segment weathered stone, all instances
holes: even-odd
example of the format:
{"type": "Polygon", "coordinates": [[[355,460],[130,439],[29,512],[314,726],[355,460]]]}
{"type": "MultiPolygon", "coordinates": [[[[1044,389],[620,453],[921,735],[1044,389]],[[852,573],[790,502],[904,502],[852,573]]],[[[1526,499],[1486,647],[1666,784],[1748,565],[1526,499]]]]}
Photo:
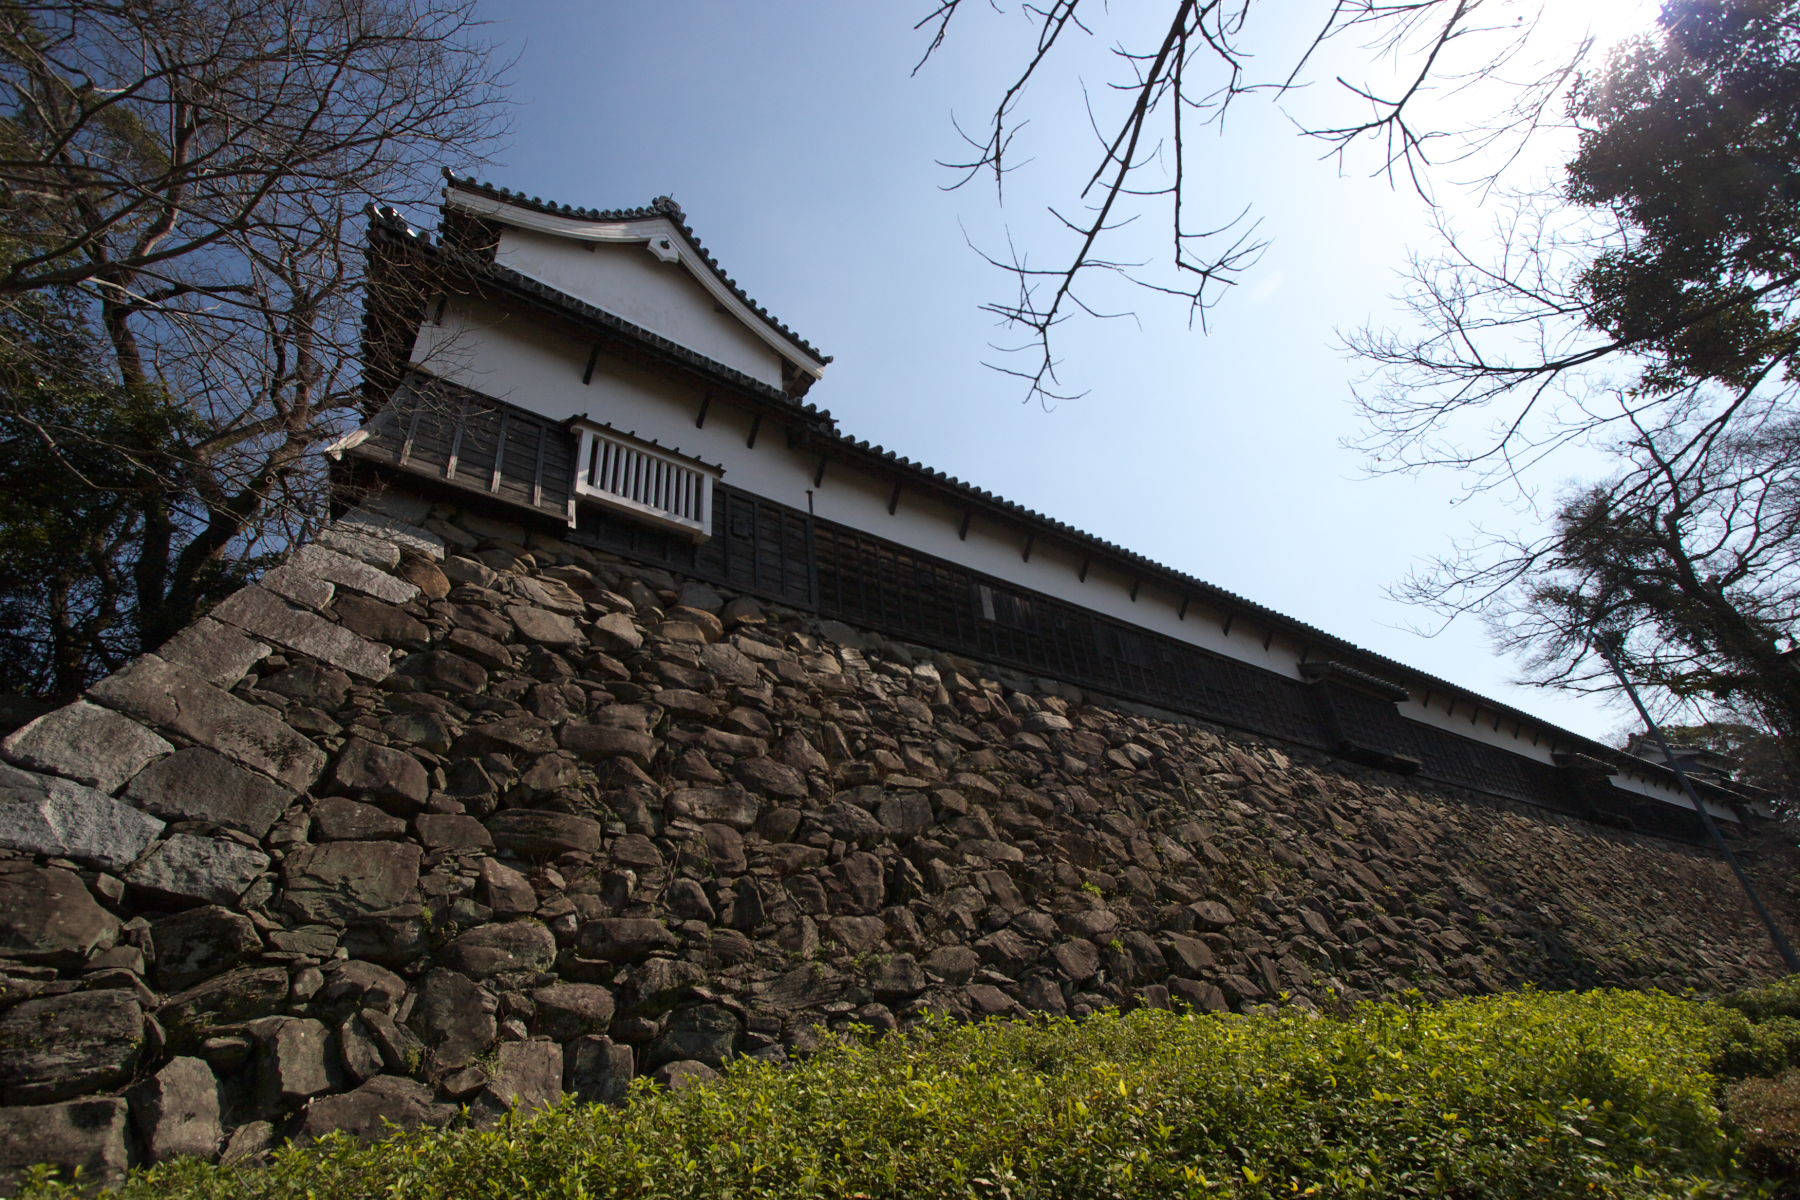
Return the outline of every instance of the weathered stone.
{"type": "Polygon", "coordinates": [[[366,1141],[387,1137],[395,1125],[403,1130],[448,1125],[457,1115],[456,1105],[435,1101],[432,1088],[415,1080],[393,1075],[377,1075],[347,1093],[313,1098],[303,1111],[295,1136],[301,1142],[316,1140],[337,1131],[366,1141]]]}
{"type": "Polygon", "coordinates": [[[462,814],[444,814],[422,813],[414,818],[413,824],[419,840],[428,851],[449,851],[462,852],[491,850],[494,844],[490,833],[478,819],[462,814]]]}
{"type": "Polygon", "coordinates": [[[1059,972],[1063,977],[1075,983],[1085,982],[1098,973],[1101,965],[1099,950],[1092,942],[1082,938],[1075,938],[1052,947],[1051,954],[1059,972]]]}
{"type": "Polygon", "coordinates": [[[92,953],[112,947],[118,936],[119,921],[96,902],[79,877],[65,869],[45,868],[22,862],[0,863],[0,955],[25,961],[46,963],[63,968],[76,967],[92,953]]]}
{"type": "Polygon", "coordinates": [[[126,881],[159,896],[214,904],[234,904],[270,863],[267,855],[228,839],[175,833],[167,837],[125,875],[126,881]]]}
{"type": "Polygon", "coordinates": [[[127,1132],[127,1106],[125,1100],[109,1097],[81,1099],[69,1103],[0,1108],[0,1191],[10,1194],[25,1181],[29,1167],[42,1163],[54,1165],[66,1181],[79,1170],[82,1183],[104,1185],[118,1183],[128,1167],[127,1132]]]}
{"type": "Polygon", "coordinates": [[[272,1017],[251,1023],[250,1028],[258,1039],[256,1084],[258,1099],[264,1113],[270,1113],[334,1088],[339,1083],[329,1028],[319,1021],[308,1018],[272,1017]]]}
{"type": "Polygon", "coordinates": [[[583,954],[615,962],[632,961],[655,951],[674,949],[678,940],[661,921],[647,918],[602,918],[585,924],[578,931],[578,943],[583,954]]]}
{"type": "Polygon", "coordinates": [[[327,797],[315,802],[312,808],[314,839],[320,841],[355,841],[403,838],[408,830],[407,822],[375,806],[339,797],[327,797]]]}
{"type": "Polygon", "coordinates": [[[419,595],[420,589],[414,584],[362,561],[349,557],[317,544],[309,544],[300,548],[288,559],[288,564],[310,575],[390,604],[405,604],[419,595]]]}
{"type": "Polygon", "coordinates": [[[528,644],[555,647],[583,645],[587,641],[578,626],[566,615],[531,605],[509,605],[505,611],[518,631],[520,639],[528,644]]]}
{"type": "Polygon", "coordinates": [[[542,1034],[560,1042],[586,1035],[604,1033],[612,1020],[615,1008],[613,995],[606,988],[591,984],[571,983],[557,983],[534,990],[531,995],[535,1010],[535,1027],[542,1034]]]}
{"type": "Polygon", "coordinates": [[[486,689],[489,677],[487,669],[465,657],[445,650],[433,650],[408,656],[396,668],[396,674],[431,685],[453,693],[478,694],[486,689]]]}
{"type": "Polygon", "coordinates": [[[192,742],[212,748],[230,760],[264,773],[298,791],[309,787],[324,764],[325,752],[265,710],[211,686],[195,673],[146,654],[120,672],[96,684],[89,692],[90,698],[192,742]]]}
{"type": "Polygon", "coordinates": [[[446,552],[446,545],[442,537],[407,521],[367,508],[358,508],[346,513],[326,532],[387,545],[398,554],[410,555],[432,561],[442,561],[446,552]]]}
{"type": "Polygon", "coordinates": [[[620,756],[628,757],[641,766],[648,766],[655,753],[656,746],[649,734],[635,730],[599,725],[570,724],[564,726],[560,735],[561,745],[586,761],[601,761],[620,756]]]}
{"type": "Polygon", "coordinates": [[[162,989],[180,990],[231,967],[262,948],[254,924],[243,915],[216,905],[184,911],[157,919],[149,925],[153,949],[152,978],[162,989]]]}
{"type": "Polygon", "coordinates": [[[0,755],[25,768],[62,776],[109,793],[117,790],[148,764],[175,749],[168,741],[127,716],[81,699],[40,716],[0,742],[0,755]]]}
{"type": "Polygon", "coordinates": [[[489,1047],[497,1034],[493,999],[468,978],[454,971],[438,968],[426,974],[409,1023],[429,1047],[431,1067],[437,1072],[465,1066],[489,1047]]]}
{"type": "Polygon", "coordinates": [[[568,852],[593,853],[601,847],[603,829],[597,821],[564,813],[526,809],[506,809],[488,818],[485,823],[497,846],[525,858],[553,858],[568,852]]]}
{"type": "Polygon", "coordinates": [[[585,1102],[615,1104],[624,1102],[634,1073],[634,1057],[629,1046],[617,1044],[608,1037],[591,1035],[576,1039],[565,1047],[565,1089],[585,1102]]]}
{"type": "Polygon", "coordinates": [[[481,862],[479,878],[483,899],[497,915],[514,915],[531,913],[537,908],[538,900],[535,890],[523,874],[494,859],[488,858],[481,862]]]}
{"type": "Polygon", "coordinates": [[[932,951],[924,960],[923,968],[931,974],[953,984],[959,984],[967,981],[981,965],[981,957],[966,945],[942,946],[932,951]]]}
{"type": "Polygon", "coordinates": [[[347,741],[334,766],[332,781],[335,787],[352,793],[366,795],[382,806],[402,815],[409,815],[423,806],[429,793],[429,783],[423,766],[410,754],[353,737],[347,741]]]}
{"type": "Polygon", "coordinates": [[[754,826],[761,805],[756,797],[736,788],[681,788],[671,792],[667,801],[668,810],[672,816],[684,817],[699,822],[716,822],[746,831],[754,826]]]}
{"type": "Polygon", "coordinates": [[[422,907],[414,902],[390,909],[347,917],[340,942],[347,953],[389,966],[403,966],[420,958],[428,948],[427,925],[422,907]]]}
{"type": "Polygon", "coordinates": [[[512,651],[494,638],[476,630],[460,627],[453,630],[444,641],[445,647],[490,670],[511,670],[517,663],[512,651]]]}
{"type": "Polygon", "coordinates": [[[732,772],[735,778],[753,792],[790,799],[804,799],[809,795],[805,778],[798,770],[769,758],[764,757],[740,760],[733,765],[732,772]]]}
{"type": "Polygon", "coordinates": [[[250,668],[270,653],[269,645],[250,638],[241,631],[207,617],[201,617],[173,636],[156,651],[159,658],[189,671],[200,679],[222,688],[230,688],[239,682],[250,668]]]}
{"type": "Polygon", "coordinates": [[[278,1011],[287,999],[289,991],[288,971],[278,967],[245,967],[207,980],[168,999],[157,1014],[172,1042],[182,1046],[196,1044],[204,1031],[221,1026],[239,1023],[278,1011]]]}
{"type": "Polygon", "coordinates": [[[880,859],[870,852],[860,851],[845,857],[836,869],[836,874],[843,883],[854,911],[872,912],[884,905],[886,893],[886,872],[880,859]]]}
{"type": "Polygon", "coordinates": [[[678,1090],[720,1079],[719,1073],[711,1067],[698,1061],[683,1060],[666,1063],[653,1072],[651,1079],[658,1086],[678,1090]]]}
{"type": "Polygon", "coordinates": [[[546,971],[554,961],[556,953],[555,939],[541,922],[526,919],[477,926],[460,935],[445,947],[442,958],[446,966],[479,980],[508,971],[546,971]]]}
{"type": "Polygon", "coordinates": [[[1214,956],[1207,944],[1199,939],[1172,933],[1165,938],[1164,949],[1169,969],[1179,975],[1193,976],[1211,969],[1215,962],[1214,956]]]}
{"type": "Polygon", "coordinates": [[[718,706],[713,700],[693,690],[677,688],[665,688],[654,693],[652,699],[671,714],[681,717],[698,720],[710,719],[716,715],[718,706]]]}
{"type": "Polygon", "coordinates": [[[877,806],[876,815],[885,831],[891,836],[906,838],[919,836],[932,826],[934,818],[930,800],[923,794],[915,792],[891,792],[883,795],[877,806]]]}
{"type": "Polygon", "coordinates": [[[561,1098],[564,1069],[562,1048],[554,1042],[534,1039],[525,1041],[501,1043],[495,1054],[489,1082],[482,1098],[501,1108],[530,1108],[551,1106],[561,1098]]]}
{"type": "Polygon", "coordinates": [[[1189,905],[1201,929],[1214,930],[1227,928],[1236,923],[1236,918],[1227,906],[1217,901],[1202,901],[1189,905]]]}
{"type": "Polygon", "coordinates": [[[928,983],[924,970],[911,954],[886,955],[879,963],[870,984],[877,997],[889,1001],[910,997],[924,991],[928,983]]]}
{"type": "Polygon", "coordinates": [[[261,690],[329,710],[342,706],[352,684],[351,675],[336,668],[307,659],[302,659],[284,669],[262,679],[258,685],[261,690]]]}
{"type": "Polygon", "coordinates": [[[282,865],[285,908],[303,920],[340,923],[351,917],[387,910],[413,899],[417,890],[421,848],[410,843],[342,841],[304,847],[291,852],[282,865]]]}
{"type": "Polygon", "coordinates": [[[119,870],[137,858],[163,828],[164,823],[88,786],[52,776],[38,775],[0,764],[0,847],[51,857],[68,857],[119,870]]]}
{"type": "Polygon", "coordinates": [[[258,587],[303,609],[321,610],[330,602],[336,590],[332,583],[282,564],[266,572],[258,579],[258,587]]]}
{"type": "Polygon", "coordinates": [[[734,1052],[742,1031],[741,1022],[732,1010],[717,1004],[701,1004],[678,1010],[670,1016],[663,1035],[652,1044],[648,1052],[647,1065],[658,1066],[664,1063],[686,1060],[698,1061],[718,1070],[734,1052]]]}
{"type": "Polygon", "coordinates": [[[658,1016],[692,997],[695,990],[705,982],[705,973],[697,964],[673,958],[655,956],[620,972],[616,980],[621,1010],[630,1017],[647,1018],[658,1016]]]}
{"type": "Polygon", "coordinates": [[[146,811],[170,821],[194,820],[239,829],[261,839],[292,803],[293,792],[263,775],[239,766],[209,748],[186,747],[148,767],[132,780],[124,795],[146,811]]]}
{"type": "Polygon", "coordinates": [[[328,615],[339,627],[370,642],[411,649],[422,648],[430,642],[431,632],[427,626],[398,607],[366,596],[347,593],[338,595],[328,615]]]}
{"type": "Polygon", "coordinates": [[[18,1102],[37,1105],[113,1088],[131,1078],[144,1044],[143,1012],[133,991],[109,988],[26,1000],[0,1013],[0,1092],[18,1102]]]}
{"type": "Polygon", "coordinates": [[[183,1156],[211,1159],[217,1152],[222,1138],[218,1082],[210,1067],[198,1057],[175,1057],[149,1078],[132,1089],[130,1096],[132,1118],[148,1162],[160,1162],[183,1156]]]}
{"type": "Polygon", "coordinates": [[[612,612],[594,622],[592,629],[599,644],[615,652],[629,652],[638,650],[643,644],[643,635],[631,617],[623,612],[612,612]]]}
{"type": "Polygon", "coordinates": [[[325,965],[323,985],[313,999],[316,1006],[342,1012],[352,1009],[371,1009],[385,1012],[397,1009],[408,991],[403,977],[373,962],[352,959],[331,961],[325,965]]]}
{"type": "Polygon", "coordinates": [[[461,752],[474,753],[493,752],[527,756],[551,752],[555,746],[555,737],[547,721],[528,715],[519,715],[468,727],[456,747],[461,752]]]}
{"type": "Polygon", "coordinates": [[[210,615],[257,638],[322,661],[364,679],[379,681],[390,673],[391,653],[387,647],[362,637],[318,614],[294,607],[258,585],[243,588],[213,608],[210,615]]]}

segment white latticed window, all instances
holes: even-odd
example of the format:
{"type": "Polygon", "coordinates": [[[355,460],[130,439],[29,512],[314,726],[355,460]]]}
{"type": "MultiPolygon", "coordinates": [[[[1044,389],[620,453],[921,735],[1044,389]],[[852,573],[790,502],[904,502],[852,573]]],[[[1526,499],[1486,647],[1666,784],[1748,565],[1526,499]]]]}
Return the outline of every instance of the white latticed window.
{"type": "Polygon", "coordinates": [[[709,537],[713,484],[721,469],[594,421],[576,420],[570,428],[579,435],[575,480],[577,495],[700,539],[709,537]]]}

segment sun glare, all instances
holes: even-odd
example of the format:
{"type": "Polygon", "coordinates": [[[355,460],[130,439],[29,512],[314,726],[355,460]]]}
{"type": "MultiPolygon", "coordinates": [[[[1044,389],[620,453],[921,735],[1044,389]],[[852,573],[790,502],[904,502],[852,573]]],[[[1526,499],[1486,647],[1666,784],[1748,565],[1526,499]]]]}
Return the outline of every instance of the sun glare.
{"type": "Polygon", "coordinates": [[[1652,29],[1662,0],[1549,0],[1542,8],[1542,31],[1552,39],[1573,42],[1592,37],[1596,49],[1602,51],[1625,39],[1652,29]]]}

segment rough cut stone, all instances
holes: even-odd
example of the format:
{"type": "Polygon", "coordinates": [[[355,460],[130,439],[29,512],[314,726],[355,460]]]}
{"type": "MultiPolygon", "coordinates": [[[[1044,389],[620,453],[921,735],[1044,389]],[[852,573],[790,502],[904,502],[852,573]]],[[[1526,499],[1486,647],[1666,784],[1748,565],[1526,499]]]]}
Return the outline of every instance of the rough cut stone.
{"type": "Polygon", "coordinates": [[[702,1062],[688,1060],[667,1063],[656,1069],[650,1078],[656,1084],[674,1091],[716,1080],[720,1077],[717,1071],[702,1062]]]}
{"type": "Polygon", "coordinates": [[[234,904],[270,863],[267,855],[228,839],[176,833],[165,839],[127,873],[126,881],[158,895],[215,904],[234,904]]]}
{"type": "Polygon", "coordinates": [[[415,898],[421,857],[420,847],[410,843],[382,841],[344,841],[300,848],[284,859],[282,872],[286,907],[304,920],[340,923],[351,917],[391,909],[415,898]]]}
{"type": "Polygon", "coordinates": [[[366,1141],[388,1136],[393,1125],[403,1129],[444,1126],[456,1118],[457,1106],[435,1101],[433,1090],[422,1082],[393,1075],[377,1075],[351,1091],[336,1095],[318,1097],[309,1102],[301,1117],[295,1138],[303,1143],[340,1131],[366,1141]]]}
{"type": "Polygon", "coordinates": [[[404,838],[408,827],[405,820],[391,815],[378,807],[339,797],[328,797],[315,802],[312,808],[314,837],[316,841],[373,840],[404,838]]]}
{"type": "Polygon", "coordinates": [[[270,653],[269,645],[250,638],[241,631],[208,617],[201,617],[163,644],[155,653],[163,660],[186,669],[203,680],[222,688],[230,688],[240,681],[250,668],[270,653]]]}
{"type": "Polygon", "coordinates": [[[538,902],[536,892],[523,874],[492,858],[482,860],[479,870],[479,880],[483,899],[497,915],[515,915],[529,913],[536,909],[538,902]]]}
{"type": "Polygon", "coordinates": [[[49,857],[68,857],[119,870],[135,860],[163,829],[163,822],[88,786],[52,776],[38,775],[0,764],[0,846],[49,857]]]}
{"type": "Polygon", "coordinates": [[[138,1062],[144,1042],[143,1012],[133,991],[108,988],[26,1000],[0,1013],[0,1091],[19,1103],[40,1103],[61,1100],[114,1087],[129,1079],[138,1062]]]}
{"type": "Polygon", "coordinates": [[[209,1159],[217,1152],[222,1136],[218,1083],[209,1065],[196,1057],[175,1057],[130,1092],[132,1118],[149,1162],[161,1162],[175,1157],[188,1156],[209,1159]]]}
{"type": "Polygon", "coordinates": [[[556,1041],[566,1041],[580,1036],[603,1033],[607,1030],[615,1011],[614,997],[606,988],[591,984],[558,982],[535,990],[531,995],[535,1010],[536,1029],[556,1041]]]}
{"type": "Polygon", "coordinates": [[[487,669],[465,657],[442,649],[407,656],[396,669],[397,674],[432,685],[453,693],[479,693],[487,687],[489,676],[487,669]]]}
{"type": "Polygon", "coordinates": [[[402,751],[354,738],[347,741],[334,767],[332,781],[335,787],[351,792],[367,795],[393,810],[408,815],[423,806],[429,793],[429,783],[424,769],[417,759],[402,751]]]}
{"type": "Polygon", "coordinates": [[[562,1048],[553,1041],[535,1040],[502,1043],[496,1051],[490,1081],[483,1097],[504,1108],[532,1108],[552,1105],[561,1097],[564,1069],[562,1048]]]}
{"type": "Polygon", "coordinates": [[[196,820],[238,829],[261,839],[286,810],[294,793],[260,774],[243,769],[207,747],[186,747],[151,765],[132,780],[124,795],[140,807],[169,821],[196,820]]]}
{"type": "Polygon", "coordinates": [[[592,1103],[619,1104],[625,1099],[634,1073],[634,1056],[629,1046],[618,1044],[606,1036],[588,1035],[570,1042],[565,1049],[565,1089],[583,1100],[592,1103]]]}
{"type": "Polygon", "coordinates": [[[332,531],[387,543],[406,553],[433,561],[440,561],[445,557],[446,546],[443,538],[413,524],[367,508],[358,508],[347,513],[331,527],[332,531]]]}
{"type": "Polygon", "coordinates": [[[81,699],[38,717],[0,742],[0,754],[23,767],[66,777],[109,793],[117,790],[149,763],[175,749],[169,742],[131,718],[81,699]]]}
{"type": "Polygon", "coordinates": [[[175,990],[185,988],[232,967],[262,947],[254,924],[248,917],[217,905],[188,910],[160,918],[149,924],[153,951],[152,978],[160,988],[175,990]]]}
{"type": "Polygon", "coordinates": [[[578,932],[578,942],[585,954],[612,961],[631,961],[658,950],[672,949],[678,944],[676,938],[661,921],[645,918],[602,918],[583,925],[578,932]]]}
{"type": "Polygon", "coordinates": [[[83,1182],[106,1185],[119,1182],[128,1166],[126,1101],[108,1097],[83,1099],[60,1104],[0,1108],[0,1191],[10,1194],[25,1180],[28,1167],[45,1162],[57,1167],[67,1179],[79,1169],[83,1182]]]}
{"type": "Polygon", "coordinates": [[[41,962],[64,968],[77,966],[93,952],[110,948],[118,938],[119,921],[95,900],[77,875],[62,869],[40,867],[22,862],[0,863],[0,954],[28,962],[41,962]]]}
{"type": "Polygon", "coordinates": [[[289,605],[271,592],[254,584],[239,590],[215,607],[210,614],[216,619],[237,626],[253,636],[322,661],[364,679],[379,681],[390,673],[391,654],[387,647],[370,641],[317,614],[289,605]]]}
{"type": "Polygon", "coordinates": [[[413,819],[419,841],[429,850],[472,851],[492,850],[494,844],[491,835],[478,819],[462,814],[445,814],[421,813],[413,819]]]}
{"type": "Polygon", "coordinates": [[[756,797],[738,788],[680,788],[670,793],[667,803],[671,815],[685,817],[698,822],[717,822],[741,830],[748,830],[754,826],[760,809],[760,802],[756,797]]]}
{"type": "Polygon", "coordinates": [[[424,977],[410,1021],[413,1028],[430,1047],[431,1064],[436,1071],[465,1066],[493,1043],[496,1033],[493,998],[465,976],[439,967],[424,977]]]}
{"type": "Polygon", "coordinates": [[[293,604],[315,610],[323,609],[331,600],[335,593],[335,587],[329,582],[299,571],[288,565],[282,565],[269,570],[257,580],[260,587],[293,604]]]}
{"type": "Polygon", "coordinates": [[[422,648],[430,641],[431,631],[424,623],[394,605],[354,593],[346,593],[336,598],[327,617],[346,631],[373,642],[412,649],[422,648]]]}
{"type": "Polygon", "coordinates": [[[445,965],[479,980],[510,971],[544,971],[553,964],[556,953],[555,939],[540,921],[518,920],[477,926],[460,935],[445,948],[442,957],[445,965]]]}
{"type": "Polygon", "coordinates": [[[405,604],[419,595],[420,589],[415,585],[364,562],[315,544],[309,544],[296,551],[288,561],[288,565],[337,585],[391,604],[405,604]]]}
{"type": "Polygon", "coordinates": [[[555,647],[565,647],[585,644],[586,639],[574,622],[566,615],[530,605],[509,605],[505,611],[518,631],[520,639],[527,644],[555,647]]]}
{"type": "Polygon", "coordinates": [[[600,848],[603,831],[599,823],[591,819],[549,811],[525,809],[506,809],[486,819],[486,825],[497,846],[526,858],[552,858],[568,852],[593,853],[600,848]]]}
{"type": "Polygon", "coordinates": [[[268,712],[212,686],[196,674],[151,655],[144,655],[120,672],[96,684],[89,692],[91,698],[198,744],[212,748],[229,759],[262,772],[299,791],[309,787],[325,763],[325,752],[268,712]]]}
{"type": "Polygon", "coordinates": [[[643,635],[630,616],[622,612],[609,613],[595,621],[592,628],[600,644],[616,652],[629,652],[638,650],[643,645],[643,635]]]}
{"type": "Polygon", "coordinates": [[[272,1017],[251,1024],[250,1029],[258,1038],[257,1093],[264,1112],[271,1112],[331,1089],[337,1084],[329,1030],[322,1022],[308,1018],[272,1017]]]}
{"type": "Polygon", "coordinates": [[[620,756],[629,757],[640,766],[648,766],[655,753],[655,743],[648,733],[635,730],[604,725],[571,724],[563,726],[560,736],[561,743],[565,748],[588,761],[601,761],[620,756]]]}

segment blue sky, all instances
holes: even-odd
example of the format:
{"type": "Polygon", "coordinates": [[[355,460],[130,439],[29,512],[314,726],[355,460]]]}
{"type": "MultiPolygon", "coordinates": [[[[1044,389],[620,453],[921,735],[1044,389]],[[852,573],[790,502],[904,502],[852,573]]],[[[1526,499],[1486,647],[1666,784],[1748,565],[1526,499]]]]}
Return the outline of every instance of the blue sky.
{"type": "MultiPolygon", "coordinates": [[[[1488,500],[1456,505],[1457,480],[1441,476],[1369,479],[1341,440],[1357,432],[1349,387],[1361,370],[1339,347],[1339,331],[1399,319],[1391,296],[1409,248],[1429,249],[1426,207],[1411,193],[1322,161],[1278,111],[1247,106],[1223,138],[1207,133],[1200,193],[1224,216],[1253,203],[1273,246],[1201,334],[1177,306],[1143,297],[1137,318],[1069,326],[1062,342],[1068,381],[1088,391],[1049,410],[1024,400],[1021,384],[982,366],[990,340],[1012,340],[978,306],[1005,294],[1006,282],[971,252],[965,238],[994,247],[1004,225],[1029,240],[1049,185],[1092,160],[1091,139],[1073,89],[1043,89],[1028,136],[1032,158],[998,211],[991,190],[942,191],[952,177],[934,163],[960,152],[952,118],[981,123],[1022,48],[1019,15],[979,12],[916,77],[910,73],[925,43],[911,28],[925,3],[758,3],[676,0],[653,4],[486,0],[492,40],[515,53],[513,134],[480,176],[564,203],[615,208],[673,194],[709,248],[754,297],[836,359],[809,398],[832,410],[844,429],[1373,649],[1596,737],[1624,726],[1624,709],[1512,683],[1518,664],[1499,658],[1473,621],[1426,639],[1408,627],[1437,622],[1383,594],[1411,566],[1481,520],[1508,526],[1530,519],[1488,500]]],[[[1475,199],[1443,194],[1464,221],[1482,218],[1475,199]]],[[[1086,58],[1090,83],[1103,76],[1097,57],[1086,58]]]]}

